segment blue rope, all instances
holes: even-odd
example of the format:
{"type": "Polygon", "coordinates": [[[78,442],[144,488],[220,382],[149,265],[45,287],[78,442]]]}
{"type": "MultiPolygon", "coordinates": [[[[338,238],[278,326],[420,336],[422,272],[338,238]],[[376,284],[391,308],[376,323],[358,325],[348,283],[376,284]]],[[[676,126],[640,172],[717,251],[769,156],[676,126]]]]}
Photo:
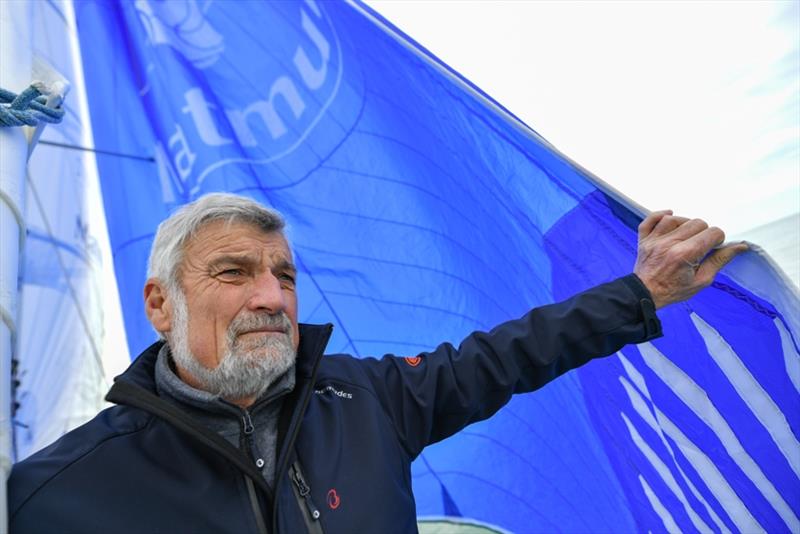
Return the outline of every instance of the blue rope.
{"type": "Polygon", "coordinates": [[[51,108],[46,106],[46,98],[36,86],[32,85],[18,95],[4,89],[0,88],[0,127],[21,126],[38,126],[40,121],[48,123],[59,123],[64,115],[64,110],[60,108],[51,108]]]}

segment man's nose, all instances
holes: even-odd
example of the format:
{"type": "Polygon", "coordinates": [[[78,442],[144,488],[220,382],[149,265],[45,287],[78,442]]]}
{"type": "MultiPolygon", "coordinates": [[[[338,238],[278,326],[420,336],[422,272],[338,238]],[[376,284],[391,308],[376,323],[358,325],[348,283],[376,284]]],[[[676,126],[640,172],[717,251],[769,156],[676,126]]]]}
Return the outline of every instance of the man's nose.
{"type": "Polygon", "coordinates": [[[271,315],[279,313],[285,310],[286,303],[280,282],[271,272],[267,272],[256,277],[255,280],[253,292],[248,302],[248,308],[254,311],[259,310],[265,310],[271,315]]]}

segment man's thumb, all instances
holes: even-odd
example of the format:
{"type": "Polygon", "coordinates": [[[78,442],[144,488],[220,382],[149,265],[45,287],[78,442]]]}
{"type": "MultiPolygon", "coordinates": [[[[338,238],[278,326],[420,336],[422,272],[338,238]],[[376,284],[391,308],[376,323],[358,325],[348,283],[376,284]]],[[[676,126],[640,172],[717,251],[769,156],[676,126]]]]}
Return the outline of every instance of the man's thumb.
{"type": "Polygon", "coordinates": [[[697,279],[705,285],[710,285],[717,273],[735,257],[740,254],[750,249],[746,242],[740,242],[726,245],[716,250],[703,261],[697,271],[697,279]]]}

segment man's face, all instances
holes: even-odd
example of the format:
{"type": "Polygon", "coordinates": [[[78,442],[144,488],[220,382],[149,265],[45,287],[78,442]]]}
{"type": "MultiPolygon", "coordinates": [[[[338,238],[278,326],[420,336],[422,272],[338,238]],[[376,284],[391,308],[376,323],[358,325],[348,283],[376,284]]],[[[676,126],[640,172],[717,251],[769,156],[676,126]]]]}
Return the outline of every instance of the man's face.
{"type": "Polygon", "coordinates": [[[296,272],[286,240],[280,233],[265,233],[250,224],[215,221],[202,227],[185,247],[179,275],[186,303],[175,302],[170,340],[179,373],[188,371],[190,376],[180,376],[194,386],[227,396],[236,390],[234,384],[257,366],[269,366],[271,358],[286,360],[287,351],[291,353],[292,361],[299,342],[295,286],[296,272]],[[224,374],[218,378],[235,389],[226,391],[224,386],[208,385],[208,380],[213,380],[214,369],[224,374]],[[182,365],[181,356],[193,358],[200,367],[182,365]]]}

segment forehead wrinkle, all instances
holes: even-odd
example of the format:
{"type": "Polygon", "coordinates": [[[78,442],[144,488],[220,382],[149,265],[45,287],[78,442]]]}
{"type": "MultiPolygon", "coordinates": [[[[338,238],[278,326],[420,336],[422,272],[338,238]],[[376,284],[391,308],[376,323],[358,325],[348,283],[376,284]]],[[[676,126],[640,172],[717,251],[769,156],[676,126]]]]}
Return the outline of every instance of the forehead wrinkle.
{"type": "Polygon", "coordinates": [[[280,232],[263,232],[256,226],[227,221],[213,221],[202,226],[184,246],[181,271],[194,264],[194,268],[207,269],[226,260],[239,264],[262,265],[268,259],[268,269],[283,268],[296,269],[292,261],[292,254],[285,236],[280,232]],[[255,234],[240,236],[244,239],[232,238],[230,234],[238,226],[249,227],[255,234]]]}
{"type": "Polygon", "coordinates": [[[250,266],[257,265],[260,263],[260,259],[255,255],[248,253],[243,253],[241,254],[224,254],[217,257],[212,257],[208,263],[211,268],[217,267],[224,264],[230,264],[250,266]]]}

